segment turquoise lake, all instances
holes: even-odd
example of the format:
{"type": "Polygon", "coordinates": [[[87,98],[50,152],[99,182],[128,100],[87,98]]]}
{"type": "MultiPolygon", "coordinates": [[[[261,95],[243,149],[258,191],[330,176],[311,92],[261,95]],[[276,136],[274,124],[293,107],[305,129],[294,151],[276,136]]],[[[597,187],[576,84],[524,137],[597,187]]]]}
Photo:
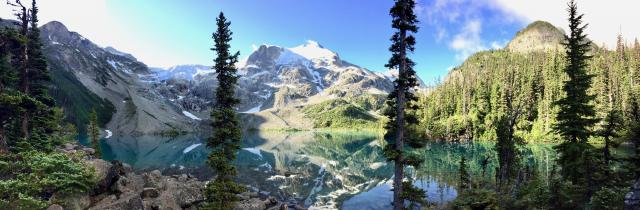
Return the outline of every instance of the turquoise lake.
{"type": "MultiPolygon", "coordinates": [[[[380,134],[368,132],[250,132],[243,135],[242,148],[238,155],[239,182],[256,187],[270,195],[283,199],[294,199],[300,204],[313,209],[386,209],[390,207],[392,193],[390,189],[393,172],[393,165],[386,161],[382,154],[382,146],[384,142],[380,134]]],[[[143,171],[160,170],[165,174],[175,174],[188,173],[202,179],[208,179],[213,175],[205,163],[209,151],[205,145],[206,138],[196,135],[184,135],[176,137],[142,136],[138,137],[114,137],[102,140],[103,158],[107,160],[119,160],[131,165],[135,170],[143,171]]],[[[435,205],[445,205],[457,197],[458,162],[463,155],[468,159],[473,178],[491,181],[497,164],[492,143],[453,143],[435,142],[418,152],[424,155],[425,163],[417,171],[411,168],[407,170],[416,185],[426,191],[427,200],[435,205]],[[488,159],[483,178],[482,176],[482,161],[488,159]]],[[[549,173],[552,161],[548,157],[554,157],[552,146],[543,144],[528,145],[522,149],[525,162],[539,171],[543,176],[549,173]]]]}

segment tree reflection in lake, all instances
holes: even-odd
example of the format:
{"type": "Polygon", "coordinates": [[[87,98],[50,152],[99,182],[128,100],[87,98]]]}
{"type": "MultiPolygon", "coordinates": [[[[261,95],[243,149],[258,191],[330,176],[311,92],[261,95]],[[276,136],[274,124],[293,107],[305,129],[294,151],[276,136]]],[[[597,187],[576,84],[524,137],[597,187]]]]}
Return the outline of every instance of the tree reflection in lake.
{"type": "MultiPolygon", "coordinates": [[[[284,199],[294,199],[304,206],[325,209],[377,209],[389,207],[391,198],[390,183],[393,173],[393,166],[382,156],[382,137],[379,133],[363,132],[250,132],[244,134],[243,148],[239,153],[237,162],[240,176],[238,181],[256,187],[269,194],[284,199]]],[[[194,134],[169,138],[154,136],[126,137],[103,139],[104,158],[109,160],[116,159],[129,164],[136,170],[161,170],[166,174],[189,173],[200,178],[209,178],[211,173],[205,163],[208,152],[203,139],[194,134]]],[[[434,143],[420,151],[414,151],[424,155],[425,164],[418,172],[410,170],[417,186],[425,189],[428,200],[435,204],[445,204],[454,199],[457,194],[455,188],[457,181],[458,161],[463,154],[469,161],[469,166],[474,180],[492,181],[497,163],[492,143],[434,143]]],[[[552,160],[548,160],[552,150],[550,145],[530,145],[523,149],[525,159],[528,165],[536,167],[541,174],[547,174],[552,160]]]]}

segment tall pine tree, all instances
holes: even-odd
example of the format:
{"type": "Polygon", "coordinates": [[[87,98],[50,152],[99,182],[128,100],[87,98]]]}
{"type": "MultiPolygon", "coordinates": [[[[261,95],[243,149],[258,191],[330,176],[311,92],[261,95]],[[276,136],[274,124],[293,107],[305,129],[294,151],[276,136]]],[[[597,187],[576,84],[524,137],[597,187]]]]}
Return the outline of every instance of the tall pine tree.
{"type": "Polygon", "coordinates": [[[406,54],[413,52],[415,48],[415,37],[411,34],[417,32],[417,18],[413,11],[415,4],[415,0],[396,0],[394,5],[389,12],[392,17],[392,27],[397,30],[391,38],[392,44],[390,48],[392,55],[385,67],[398,70],[398,76],[394,83],[394,90],[390,93],[386,102],[390,108],[384,113],[390,120],[385,127],[387,131],[385,138],[388,143],[384,149],[384,153],[388,160],[393,161],[395,165],[393,191],[394,191],[393,202],[394,210],[404,209],[405,199],[412,203],[424,203],[424,191],[418,189],[413,186],[410,180],[404,181],[404,169],[405,165],[410,165],[417,168],[423,161],[416,155],[411,154],[409,149],[423,147],[424,145],[424,140],[415,135],[410,134],[413,129],[412,125],[417,124],[417,119],[410,111],[417,108],[414,103],[417,99],[414,93],[415,89],[418,85],[415,70],[412,68],[416,65],[406,54]],[[405,150],[405,145],[410,147],[405,150]]]}
{"type": "Polygon", "coordinates": [[[592,58],[588,54],[591,49],[591,43],[588,39],[584,31],[587,26],[582,24],[583,14],[578,14],[577,5],[573,0],[568,4],[570,34],[565,36],[565,41],[567,65],[563,70],[568,77],[563,86],[563,90],[566,95],[554,103],[561,109],[557,115],[557,122],[554,126],[554,130],[562,137],[563,142],[555,147],[559,156],[557,160],[558,164],[561,168],[561,174],[563,179],[568,181],[576,187],[571,189],[575,195],[580,195],[581,197],[571,198],[577,201],[575,208],[583,208],[583,204],[587,203],[594,189],[593,173],[594,171],[593,146],[588,143],[588,138],[593,135],[591,129],[598,121],[595,117],[596,113],[594,107],[591,103],[596,97],[587,93],[591,85],[593,75],[587,73],[588,61],[592,58]]]}
{"type": "Polygon", "coordinates": [[[36,107],[28,118],[30,133],[38,133],[29,137],[29,144],[35,148],[41,150],[49,150],[52,148],[50,140],[47,136],[53,133],[56,128],[50,122],[55,121],[53,114],[53,108],[55,105],[53,98],[48,93],[48,86],[50,81],[50,77],[46,60],[42,51],[43,46],[40,39],[40,30],[38,27],[38,16],[39,10],[37,6],[36,0],[32,0],[32,4],[30,9],[29,28],[27,35],[27,48],[28,60],[27,64],[28,72],[28,92],[24,92],[39,102],[40,106],[36,107]]]}
{"type": "Polygon", "coordinates": [[[213,129],[213,136],[209,138],[207,144],[212,150],[208,158],[208,163],[215,173],[215,179],[208,183],[205,194],[207,199],[205,209],[233,209],[234,202],[239,200],[237,194],[244,191],[243,187],[234,182],[237,171],[233,163],[235,161],[237,152],[240,147],[241,131],[235,107],[241,101],[234,97],[235,88],[238,78],[237,70],[235,65],[238,60],[239,52],[230,55],[230,42],[232,39],[232,33],[229,28],[230,24],[222,12],[221,12],[216,20],[217,26],[217,31],[213,33],[214,45],[212,49],[216,55],[214,68],[217,74],[217,79],[219,83],[215,95],[216,101],[211,114],[211,125],[213,129]]]}

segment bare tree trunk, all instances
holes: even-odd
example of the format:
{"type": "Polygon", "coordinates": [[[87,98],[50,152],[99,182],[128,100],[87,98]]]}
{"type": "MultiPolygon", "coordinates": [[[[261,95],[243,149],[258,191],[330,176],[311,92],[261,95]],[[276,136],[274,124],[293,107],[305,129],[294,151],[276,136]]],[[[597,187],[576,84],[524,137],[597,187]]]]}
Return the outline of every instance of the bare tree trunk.
{"type": "MultiPolygon", "coordinates": [[[[21,67],[20,90],[26,95],[30,95],[29,84],[29,68],[28,64],[29,58],[28,53],[28,49],[27,45],[24,45],[22,51],[22,60],[21,67]]],[[[27,38],[28,32],[28,17],[29,15],[27,11],[26,7],[21,4],[19,0],[15,2],[20,6],[22,11],[21,20],[22,21],[21,26],[21,34],[27,38]]],[[[29,112],[28,110],[22,113],[21,120],[21,132],[23,138],[29,138],[29,112]]]]}

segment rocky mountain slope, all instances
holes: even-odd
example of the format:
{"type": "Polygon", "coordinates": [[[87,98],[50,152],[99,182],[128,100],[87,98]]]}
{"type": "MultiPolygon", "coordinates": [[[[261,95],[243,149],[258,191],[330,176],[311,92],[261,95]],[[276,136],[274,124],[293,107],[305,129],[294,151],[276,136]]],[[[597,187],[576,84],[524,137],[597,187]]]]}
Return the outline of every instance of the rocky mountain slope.
{"type": "Polygon", "coordinates": [[[545,21],[535,21],[522,30],[518,32],[514,38],[507,44],[506,49],[511,52],[515,52],[524,53],[540,51],[548,51],[563,50],[562,44],[565,34],[562,30],[545,21]]]}
{"type": "MultiPolygon", "coordinates": [[[[241,76],[238,87],[237,96],[243,101],[237,109],[244,114],[243,118],[247,127],[262,129],[293,128],[305,129],[313,127],[313,122],[300,112],[306,105],[319,103],[323,101],[344,97],[354,97],[366,95],[385,95],[392,87],[391,74],[387,75],[371,71],[341,60],[339,55],[310,40],[308,43],[292,48],[285,48],[276,46],[262,45],[244,61],[238,64],[239,72],[241,76]]],[[[168,69],[154,69],[157,81],[153,85],[163,96],[202,119],[208,119],[209,108],[213,102],[213,90],[217,84],[214,72],[205,66],[195,65],[172,67],[168,69]]]]}
{"type": "MultiPolygon", "coordinates": [[[[93,108],[98,112],[101,123],[107,132],[116,135],[137,135],[196,131],[206,125],[217,84],[214,70],[207,66],[199,65],[181,65],[165,69],[148,67],[132,55],[110,47],[102,48],[79,34],[68,30],[62,23],[54,21],[41,26],[41,38],[44,44],[44,50],[50,66],[52,78],[51,92],[59,106],[65,108],[67,117],[83,130],[89,114],[93,108]]],[[[236,94],[242,101],[238,108],[246,129],[306,129],[317,128],[320,124],[303,112],[305,107],[326,101],[341,99],[360,107],[358,115],[373,122],[377,121],[386,93],[393,88],[393,72],[381,73],[368,70],[343,60],[334,52],[313,41],[309,41],[302,45],[291,48],[268,45],[262,45],[244,60],[236,65],[241,76],[236,94]]],[[[324,107],[328,113],[340,113],[332,110],[337,107],[324,107]]]]}
{"type": "Polygon", "coordinates": [[[75,114],[89,111],[94,108],[99,110],[102,118],[107,116],[111,119],[105,127],[117,134],[131,134],[135,135],[155,133],[171,130],[191,131],[197,123],[186,116],[176,107],[164,99],[143,79],[152,73],[146,65],[138,61],[130,55],[119,52],[112,48],[101,48],[77,33],[71,32],[60,22],[50,22],[41,27],[41,38],[44,44],[44,49],[53,77],[53,94],[69,113],[75,114]],[[96,103],[88,103],[92,100],[85,100],[78,92],[83,93],[96,101],[96,103]],[[100,110],[112,109],[112,116],[100,110]]]}

